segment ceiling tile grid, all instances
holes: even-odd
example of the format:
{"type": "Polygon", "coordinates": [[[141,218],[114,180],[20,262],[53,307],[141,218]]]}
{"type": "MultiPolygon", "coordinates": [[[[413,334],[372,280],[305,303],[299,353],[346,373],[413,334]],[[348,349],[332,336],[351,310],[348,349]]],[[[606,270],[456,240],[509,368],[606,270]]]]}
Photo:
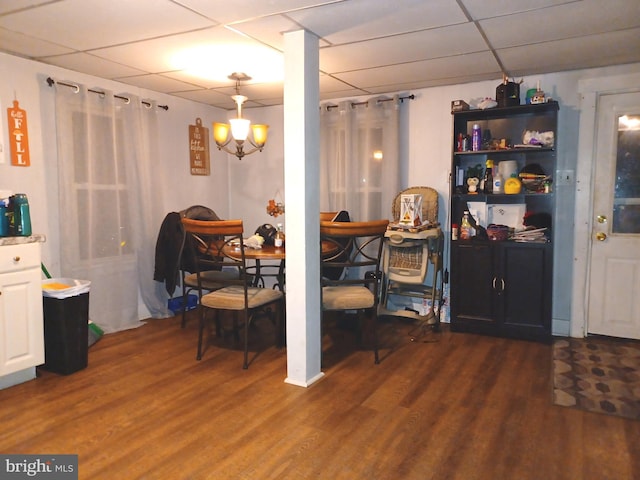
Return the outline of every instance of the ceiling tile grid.
{"type": "Polygon", "coordinates": [[[242,93],[249,97],[246,107],[282,104],[283,90],[282,67],[283,33],[303,28],[318,36],[320,63],[320,99],[395,92],[444,85],[502,78],[503,73],[513,78],[559,71],[640,62],[640,0],[428,0],[270,0],[135,0],[3,0],[0,4],[0,51],[72,70],[232,110],[234,103],[227,97],[235,91],[235,83],[226,77],[234,71],[242,71],[254,78],[241,84],[242,93]],[[195,62],[189,65],[184,59],[187,52],[195,62]]]}

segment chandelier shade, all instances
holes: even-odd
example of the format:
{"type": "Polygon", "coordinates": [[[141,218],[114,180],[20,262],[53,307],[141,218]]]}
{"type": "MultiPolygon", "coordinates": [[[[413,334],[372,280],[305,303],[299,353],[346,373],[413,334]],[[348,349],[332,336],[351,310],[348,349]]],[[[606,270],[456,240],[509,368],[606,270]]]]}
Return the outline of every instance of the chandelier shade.
{"type": "Polygon", "coordinates": [[[230,119],[231,131],[232,136],[235,141],[245,141],[247,138],[249,133],[251,121],[243,118],[236,118],[234,119],[230,119]]]}
{"type": "Polygon", "coordinates": [[[228,123],[213,122],[213,136],[218,149],[235,155],[240,160],[245,156],[264,149],[267,139],[268,125],[251,125],[250,120],[242,117],[242,105],[247,99],[247,97],[239,94],[239,84],[240,80],[248,80],[252,78],[242,73],[234,73],[228,77],[236,82],[236,95],[232,96],[237,106],[236,118],[230,119],[228,123]],[[247,151],[243,150],[246,142],[253,148],[247,151]],[[227,147],[233,140],[235,143],[235,149],[227,147]],[[252,135],[249,134],[251,130],[252,135]]]}

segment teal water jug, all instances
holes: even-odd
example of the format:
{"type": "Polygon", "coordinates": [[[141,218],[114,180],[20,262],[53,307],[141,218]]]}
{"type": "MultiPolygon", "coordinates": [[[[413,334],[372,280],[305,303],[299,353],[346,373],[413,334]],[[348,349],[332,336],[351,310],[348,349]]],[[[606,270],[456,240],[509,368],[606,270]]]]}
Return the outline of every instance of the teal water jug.
{"type": "Polygon", "coordinates": [[[30,236],[32,232],[30,214],[28,200],[26,194],[15,194],[12,199],[13,206],[14,236],[30,236]]]}
{"type": "Polygon", "coordinates": [[[8,211],[9,199],[0,199],[0,237],[10,236],[8,211]]]}

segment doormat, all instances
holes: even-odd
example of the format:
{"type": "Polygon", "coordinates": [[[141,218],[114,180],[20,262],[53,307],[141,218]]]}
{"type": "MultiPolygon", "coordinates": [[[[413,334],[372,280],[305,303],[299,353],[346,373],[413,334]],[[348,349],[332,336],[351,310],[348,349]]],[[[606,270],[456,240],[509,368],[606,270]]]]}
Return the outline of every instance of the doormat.
{"type": "Polygon", "coordinates": [[[577,408],[589,411],[640,420],[640,342],[629,340],[621,340],[596,337],[589,337],[582,339],[569,338],[557,339],[553,345],[553,403],[560,406],[577,408]]]}

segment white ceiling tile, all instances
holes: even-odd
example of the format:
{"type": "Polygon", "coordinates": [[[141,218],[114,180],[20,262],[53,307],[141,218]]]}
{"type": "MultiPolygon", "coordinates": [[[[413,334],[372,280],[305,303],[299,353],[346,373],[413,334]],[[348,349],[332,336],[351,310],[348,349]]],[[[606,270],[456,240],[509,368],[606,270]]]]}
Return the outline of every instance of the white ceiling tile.
{"type": "Polygon", "coordinates": [[[341,72],[388,65],[395,65],[413,61],[487,50],[480,34],[472,23],[463,24],[390,37],[334,47],[325,48],[320,50],[320,66],[322,71],[329,73],[341,72]]]}
{"type": "Polygon", "coordinates": [[[0,15],[5,13],[12,12],[31,7],[44,4],[50,2],[50,0],[3,0],[0,4],[0,15]]]}
{"type": "Polygon", "coordinates": [[[342,90],[337,91],[322,93],[320,95],[320,100],[322,101],[338,99],[351,98],[358,97],[371,94],[372,92],[354,88],[342,90]]]}
{"type": "Polygon", "coordinates": [[[502,48],[601,33],[607,31],[618,30],[640,26],[640,0],[607,0],[606,5],[599,0],[584,0],[537,11],[532,14],[526,13],[484,20],[479,23],[493,48],[502,48]]]}
{"type": "Polygon", "coordinates": [[[0,49],[7,52],[29,57],[36,58],[44,56],[57,55],[74,52],[74,50],[49,42],[45,41],[15,32],[0,28],[0,49]]]}
{"type": "MultiPolygon", "coordinates": [[[[248,36],[282,51],[284,50],[284,37],[282,33],[299,30],[301,27],[285,16],[279,15],[272,15],[274,16],[263,17],[253,20],[232,25],[232,28],[248,36]]],[[[319,46],[322,47],[329,44],[325,41],[319,38],[319,46]]]]}
{"type": "Polygon", "coordinates": [[[225,24],[233,23],[249,19],[253,19],[274,14],[288,12],[321,4],[329,4],[334,2],[330,0],[323,1],[313,0],[271,0],[267,1],[245,0],[232,0],[232,4],[229,0],[180,0],[182,4],[218,22],[225,24]]]}
{"type": "MultiPolygon", "coordinates": [[[[268,84],[241,84],[239,89],[241,95],[247,96],[249,101],[261,102],[262,99],[276,98],[283,95],[283,83],[270,83],[268,84]]],[[[230,96],[235,94],[235,87],[229,86],[223,90],[219,88],[219,91],[226,91],[230,96]]]]}
{"type": "Polygon", "coordinates": [[[138,0],[134,1],[124,0],[66,0],[61,2],[53,2],[32,10],[25,10],[0,17],[0,26],[15,31],[20,31],[37,38],[48,39],[56,39],[56,43],[78,50],[87,50],[105,45],[115,45],[183,31],[213,26],[213,22],[169,0],[138,0]]]}
{"type": "Polygon", "coordinates": [[[506,68],[515,76],[592,67],[627,63],[640,62],[640,28],[630,30],[542,43],[525,47],[515,47],[498,50],[498,52],[506,68]]]}
{"type": "Polygon", "coordinates": [[[189,91],[190,90],[199,90],[201,87],[176,80],[162,75],[147,74],[145,75],[133,76],[117,78],[116,80],[132,85],[147,89],[165,93],[189,91]]]}
{"type": "MultiPolygon", "coordinates": [[[[502,78],[500,73],[492,72],[480,73],[466,74],[463,76],[457,76],[453,77],[428,80],[423,80],[416,82],[409,82],[395,83],[391,85],[372,87],[368,89],[371,94],[384,93],[393,91],[400,92],[404,91],[409,92],[415,89],[419,89],[438,86],[443,86],[461,84],[490,80],[494,80],[498,81],[502,78]]],[[[492,96],[494,92],[488,92],[486,96],[492,96]]]]}
{"type": "Polygon", "coordinates": [[[509,76],[532,75],[568,69],[587,68],[640,61],[640,0],[441,0],[231,0],[0,0],[0,50],[76,71],[174,94],[177,87],[185,97],[233,110],[234,83],[226,77],[234,71],[245,72],[254,78],[240,87],[250,97],[247,108],[282,102],[283,74],[283,32],[305,28],[320,37],[320,97],[354,96],[501,78],[501,64],[509,76]],[[175,55],[195,49],[195,65],[211,71],[188,71],[185,62],[177,63],[175,55]],[[258,51],[236,53],[236,45],[263,48],[258,51]],[[278,73],[278,79],[265,80],[263,74],[278,73]],[[231,51],[231,64],[223,58],[231,51]]]}
{"type": "Polygon", "coordinates": [[[229,96],[221,94],[213,90],[194,90],[196,91],[178,92],[174,93],[173,95],[193,101],[210,105],[227,110],[234,108],[234,102],[229,96]]]}
{"type": "Polygon", "coordinates": [[[182,82],[198,86],[205,89],[222,87],[228,84],[228,78],[223,81],[212,79],[205,79],[182,70],[176,70],[178,71],[164,72],[163,71],[162,75],[182,82]]]}
{"type": "Polygon", "coordinates": [[[329,93],[342,91],[352,89],[352,86],[338,79],[328,75],[321,74],[319,78],[319,82],[321,91],[329,93]]]}
{"type": "Polygon", "coordinates": [[[576,0],[461,0],[461,2],[475,20],[493,17],[500,17],[516,13],[527,12],[531,12],[531,17],[537,16],[536,11],[547,7],[569,3],[574,3],[576,0]]]}
{"type": "Polygon", "coordinates": [[[481,52],[472,54],[421,61],[371,69],[336,74],[335,77],[351,85],[357,85],[362,88],[368,89],[381,86],[386,86],[396,83],[402,84],[427,80],[449,79],[462,77],[470,71],[481,74],[488,74],[499,78],[501,74],[498,64],[489,52],[481,52]]]}
{"type": "Polygon", "coordinates": [[[341,44],[405,33],[466,22],[467,20],[463,12],[454,1],[394,0],[396,1],[372,2],[368,0],[350,0],[350,1],[297,11],[287,15],[315,34],[333,44],[341,44]]]}
{"type": "MultiPolygon", "coordinates": [[[[216,68],[220,70],[217,75],[219,79],[226,80],[227,76],[234,72],[244,72],[258,81],[262,72],[255,70],[259,60],[264,60],[273,56],[282,62],[282,55],[274,50],[263,46],[254,41],[223,27],[215,27],[209,29],[134,43],[129,45],[124,45],[94,50],[95,55],[125,64],[137,64],[140,69],[150,73],[172,72],[180,68],[177,62],[177,55],[196,46],[203,49],[199,55],[201,66],[216,68]],[[231,60],[233,64],[228,64],[220,60],[235,46],[247,46],[255,50],[252,54],[234,56],[231,60]]],[[[271,72],[275,70],[273,58],[269,64],[271,72]]]]}
{"type": "Polygon", "coordinates": [[[145,72],[129,66],[113,62],[85,53],[75,53],[71,54],[49,57],[43,57],[40,60],[46,63],[104,78],[111,79],[126,76],[137,75],[145,72]]]}

